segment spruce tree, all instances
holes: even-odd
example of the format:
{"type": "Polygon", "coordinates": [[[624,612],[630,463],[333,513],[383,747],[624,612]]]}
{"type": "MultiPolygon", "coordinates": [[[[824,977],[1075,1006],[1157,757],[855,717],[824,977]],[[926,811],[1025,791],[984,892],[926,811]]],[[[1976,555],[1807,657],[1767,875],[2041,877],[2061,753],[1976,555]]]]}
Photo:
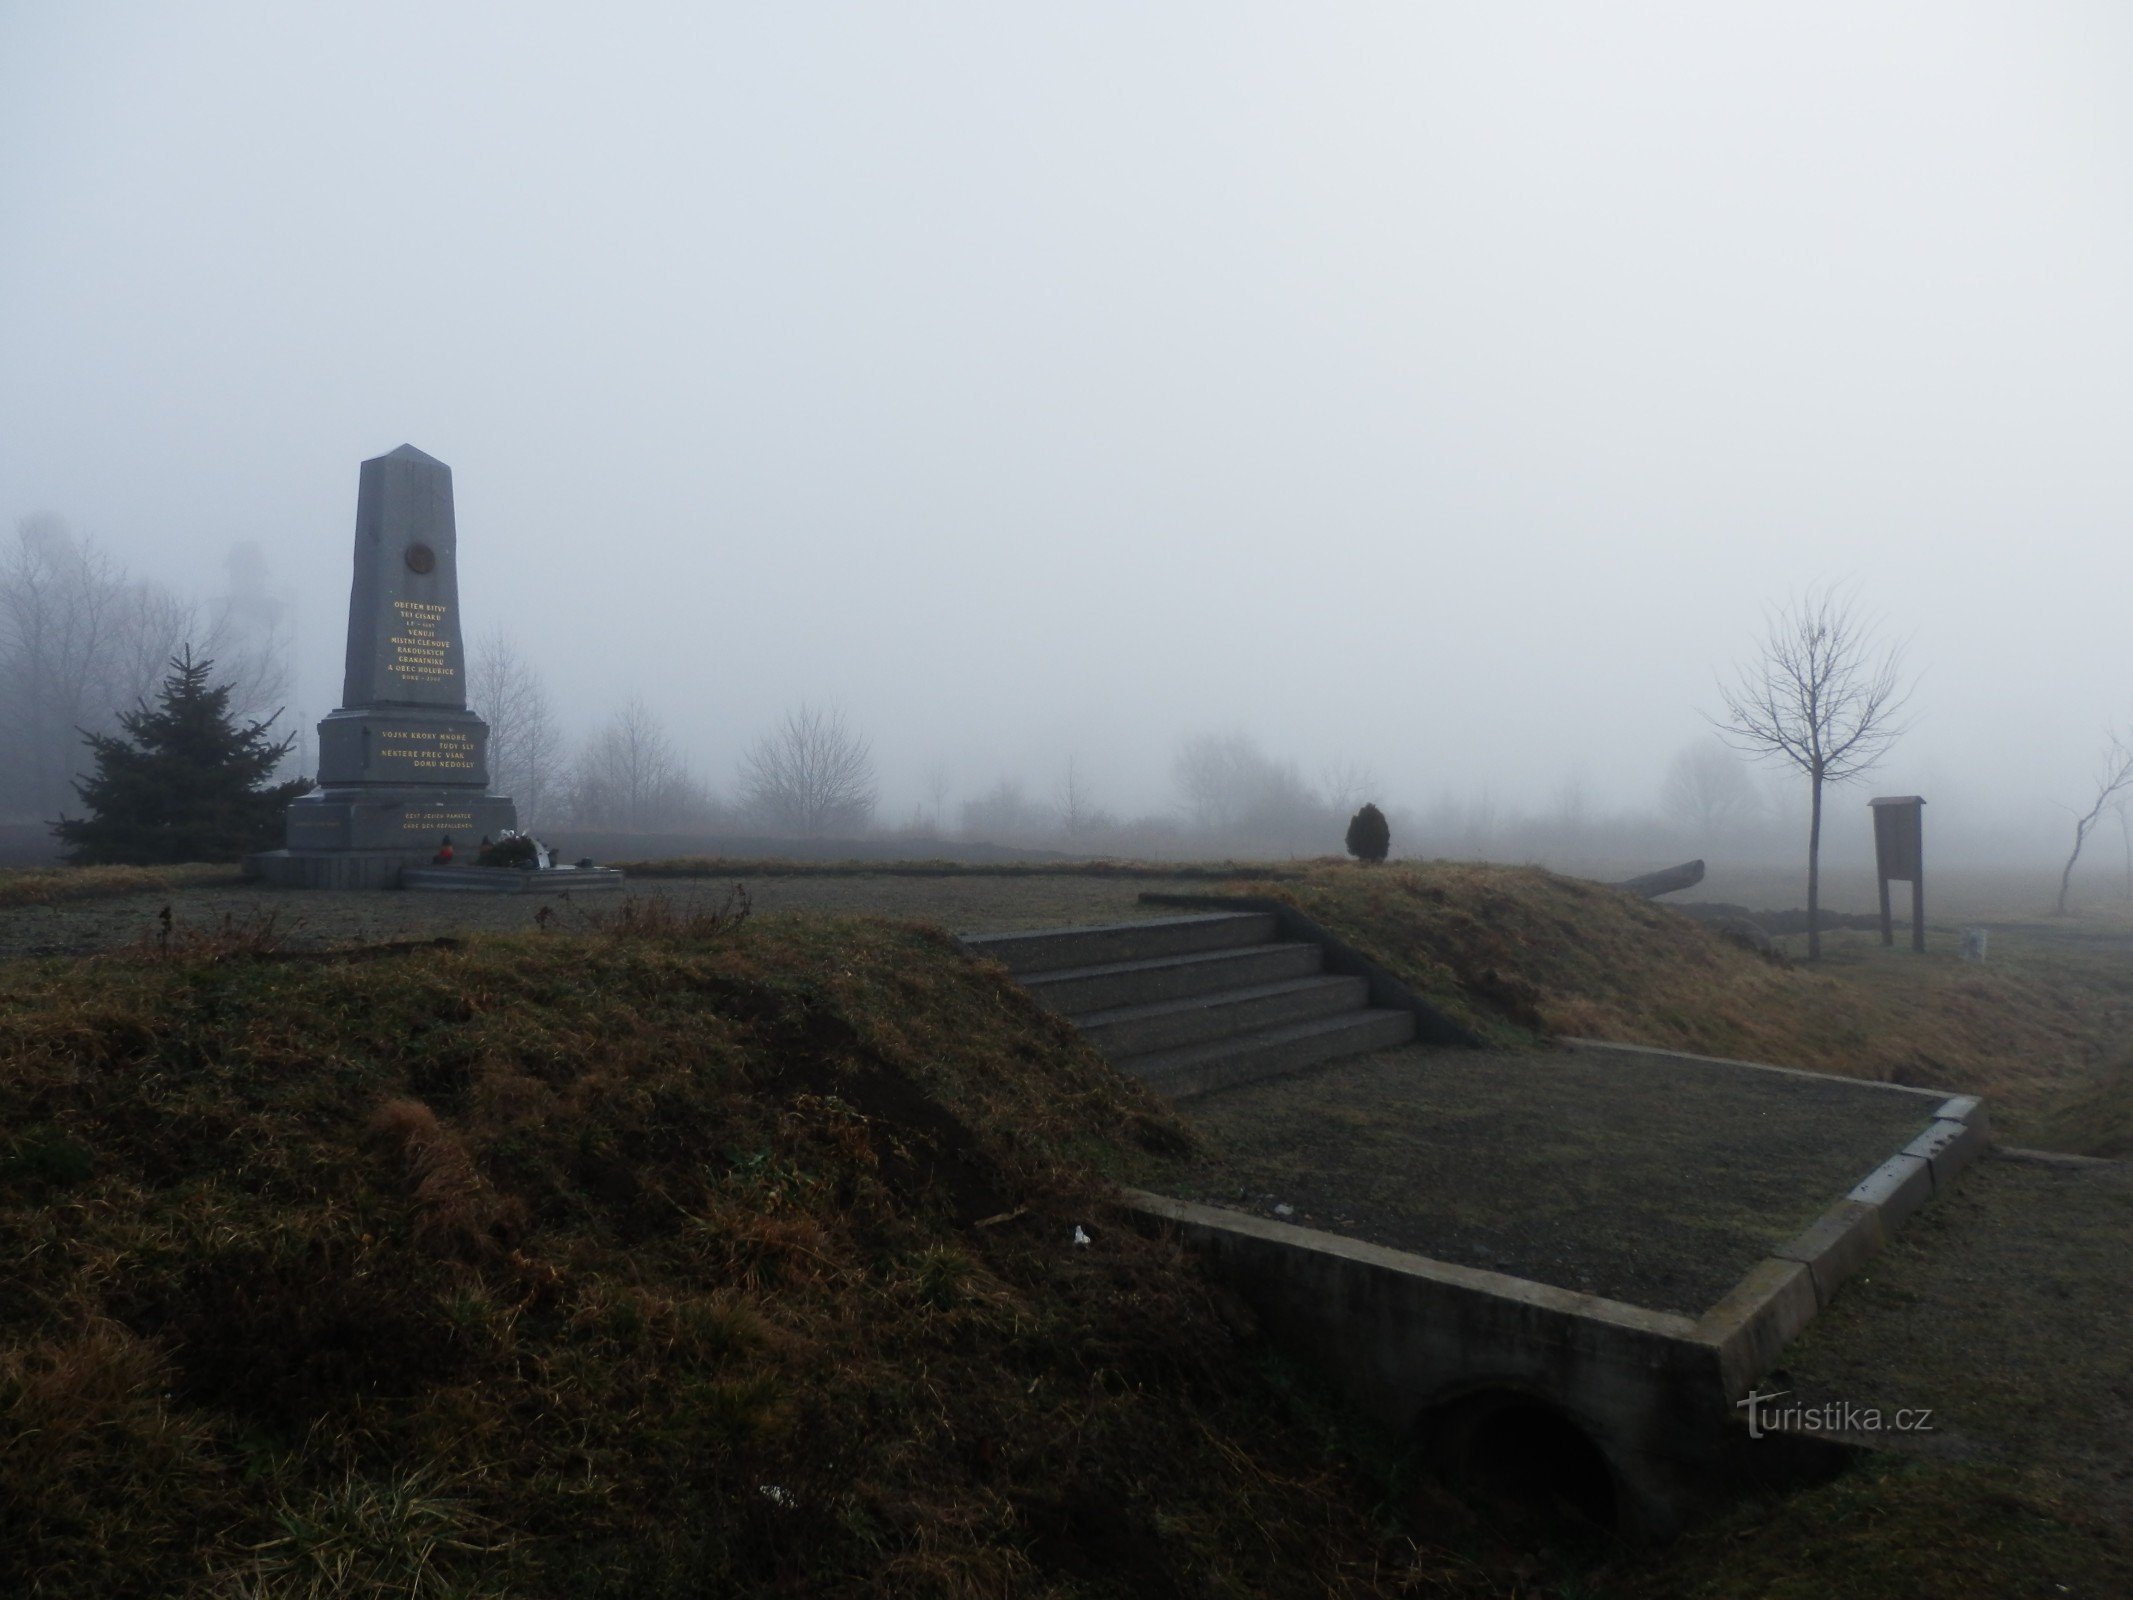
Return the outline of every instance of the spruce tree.
{"type": "Polygon", "coordinates": [[[1390,836],[1388,820],[1374,803],[1365,803],[1351,820],[1346,833],[1347,851],[1365,864],[1383,863],[1389,851],[1390,836]]]}
{"type": "Polygon", "coordinates": [[[306,778],[262,788],[295,740],[270,741],[266,732],[275,717],[239,727],[229,716],[230,686],[210,684],[211,660],[194,661],[188,647],[171,665],[153,709],[145,702],[120,718],[121,735],[83,733],[94,759],[94,771],[74,784],[90,815],[54,824],[72,863],[150,864],[227,861],[276,844],[286,803],[312,786],[306,778]]]}

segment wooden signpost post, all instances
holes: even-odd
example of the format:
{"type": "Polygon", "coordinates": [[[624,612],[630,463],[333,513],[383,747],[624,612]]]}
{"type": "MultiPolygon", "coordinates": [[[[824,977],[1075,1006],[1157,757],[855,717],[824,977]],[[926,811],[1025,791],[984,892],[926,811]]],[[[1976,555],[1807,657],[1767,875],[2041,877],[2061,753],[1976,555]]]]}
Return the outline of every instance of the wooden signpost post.
{"type": "Polygon", "coordinates": [[[1874,820],[1882,943],[1887,947],[1894,945],[1890,887],[1891,879],[1908,879],[1912,888],[1911,930],[1913,951],[1925,951],[1922,869],[1922,809],[1925,802],[1919,795],[1879,797],[1870,800],[1874,820]]]}

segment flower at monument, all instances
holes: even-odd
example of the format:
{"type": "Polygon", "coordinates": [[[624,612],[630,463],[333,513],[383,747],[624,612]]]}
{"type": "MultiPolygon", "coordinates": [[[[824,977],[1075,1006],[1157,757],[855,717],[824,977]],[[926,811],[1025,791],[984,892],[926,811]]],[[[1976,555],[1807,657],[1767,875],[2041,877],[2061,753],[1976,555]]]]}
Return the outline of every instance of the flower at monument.
{"type": "Polygon", "coordinates": [[[147,864],[230,861],[275,843],[288,801],[313,787],[307,778],[263,787],[293,744],[293,737],[271,743],[266,732],[275,717],[239,726],[229,716],[230,686],[210,684],[211,660],[193,660],[189,647],[171,662],[156,703],[119,716],[121,734],[86,734],[95,769],[74,785],[90,815],[82,819],[62,819],[53,830],[69,847],[66,859],[77,864],[147,864]]]}

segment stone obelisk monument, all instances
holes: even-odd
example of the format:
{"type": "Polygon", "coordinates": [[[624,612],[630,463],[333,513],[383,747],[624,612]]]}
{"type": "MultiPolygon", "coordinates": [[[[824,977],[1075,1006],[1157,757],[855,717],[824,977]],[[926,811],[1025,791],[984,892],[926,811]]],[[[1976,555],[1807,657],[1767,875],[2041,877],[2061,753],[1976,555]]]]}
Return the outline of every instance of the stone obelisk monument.
{"type": "Polygon", "coordinates": [[[448,837],[460,862],[472,863],[479,840],[516,828],[513,801],[488,793],[487,726],[466,706],[466,674],[458,595],[452,483],[450,467],[407,444],[361,465],[342,706],[319,723],[319,789],[289,804],[286,849],[252,857],[247,866],[272,882],[311,887],[391,887],[404,867],[429,864],[448,837]]]}

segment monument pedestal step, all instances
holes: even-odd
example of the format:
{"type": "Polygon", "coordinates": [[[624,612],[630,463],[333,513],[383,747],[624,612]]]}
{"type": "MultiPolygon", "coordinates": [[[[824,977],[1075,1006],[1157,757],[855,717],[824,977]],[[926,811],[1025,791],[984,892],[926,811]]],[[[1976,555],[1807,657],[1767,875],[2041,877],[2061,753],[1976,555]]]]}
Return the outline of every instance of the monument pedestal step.
{"type": "Polygon", "coordinates": [[[247,855],[242,863],[245,874],[279,886],[310,889],[400,889],[431,891],[560,895],[617,890],[624,886],[626,876],[616,869],[563,867],[545,870],[468,866],[439,867],[405,853],[385,851],[305,851],[284,849],[247,855]]]}
{"type": "Polygon", "coordinates": [[[382,889],[398,887],[402,870],[423,860],[404,851],[350,850],[314,851],[282,849],[247,855],[243,861],[244,874],[281,887],[312,889],[382,889]]]}
{"type": "Polygon", "coordinates": [[[626,876],[618,869],[563,867],[541,870],[504,867],[456,866],[408,866],[400,873],[399,888],[412,891],[538,894],[566,894],[622,889],[626,876]]]}

